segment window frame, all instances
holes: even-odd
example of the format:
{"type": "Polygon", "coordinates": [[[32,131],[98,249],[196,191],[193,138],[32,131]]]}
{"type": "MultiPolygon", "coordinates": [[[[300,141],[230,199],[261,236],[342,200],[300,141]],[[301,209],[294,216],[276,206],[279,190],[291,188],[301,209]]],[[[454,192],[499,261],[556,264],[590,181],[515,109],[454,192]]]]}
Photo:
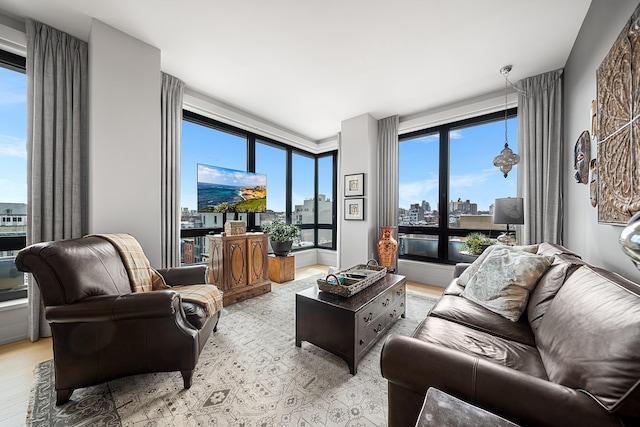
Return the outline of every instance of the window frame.
{"type": "MultiPolygon", "coordinates": [[[[24,74],[26,74],[26,57],[22,56],[0,49],[0,67],[24,74]]],[[[26,247],[26,233],[22,236],[0,236],[0,252],[18,251],[26,247]]],[[[12,290],[4,291],[0,293],[0,302],[15,300],[27,297],[27,289],[26,282],[24,288],[12,290]]],[[[14,217],[11,222],[19,222],[23,224],[21,221],[15,221],[14,217]]]]}
{"type": "MultiPolygon", "coordinates": [[[[262,143],[286,150],[286,164],[285,213],[287,222],[291,224],[293,212],[292,189],[293,180],[292,171],[293,155],[296,154],[311,158],[314,162],[314,199],[315,211],[313,224],[298,224],[302,230],[314,229],[314,245],[310,246],[292,249],[292,252],[314,248],[336,250],[337,228],[337,208],[336,204],[337,190],[337,150],[333,150],[316,154],[301,149],[253,132],[247,131],[188,110],[183,109],[183,120],[220,131],[246,138],[247,144],[247,171],[255,171],[256,163],[256,143],[262,143]],[[332,157],[332,192],[331,199],[333,200],[332,215],[332,224],[318,224],[317,208],[318,204],[318,158],[332,157]],[[318,229],[332,229],[332,247],[318,245],[318,229]]],[[[180,239],[204,236],[211,233],[219,233],[224,231],[224,223],[227,219],[227,214],[223,212],[223,219],[220,227],[210,228],[198,228],[180,229],[180,239]]],[[[247,230],[261,230],[260,226],[256,224],[255,213],[246,213],[247,230]]]]}
{"type": "MultiPolygon", "coordinates": [[[[399,225],[398,230],[398,235],[408,234],[421,235],[436,235],[438,239],[438,254],[437,258],[409,254],[399,255],[399,259],[446,264],[454,264],[459,261],[449,260],[449,237],[462,237],[474,232],[479,232],[494,238],[501,234],[503,230],[455,228],[449,228],[448,221],[450,196],[449,189],[450,135],[453,130],[504,120],[517,117],[517,107],[506,109],[506,116],[504,110],[458,121],[410,132],[399,136],[399,144],[406,140],[428,135],[437,134],[439,138],[439,162],[438,187],[439,191],[438,204],[438,227],[399,225]]],[[[502,146],[497,142],[495,148],[497,156],[502,146]]]]}

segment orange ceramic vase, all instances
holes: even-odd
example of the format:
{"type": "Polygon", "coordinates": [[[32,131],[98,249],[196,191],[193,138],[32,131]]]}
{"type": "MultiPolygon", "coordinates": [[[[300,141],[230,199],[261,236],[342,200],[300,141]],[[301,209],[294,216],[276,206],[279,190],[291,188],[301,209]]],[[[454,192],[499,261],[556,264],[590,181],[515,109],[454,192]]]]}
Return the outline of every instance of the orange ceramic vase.
{"type": "Polygon", "coordinates": [[[381,236],[377,243],[378,258],[380,265],[389,269],[393,267],[398,246],[398,244],[393,235],[394,226],[381,226],[381,236]]]}

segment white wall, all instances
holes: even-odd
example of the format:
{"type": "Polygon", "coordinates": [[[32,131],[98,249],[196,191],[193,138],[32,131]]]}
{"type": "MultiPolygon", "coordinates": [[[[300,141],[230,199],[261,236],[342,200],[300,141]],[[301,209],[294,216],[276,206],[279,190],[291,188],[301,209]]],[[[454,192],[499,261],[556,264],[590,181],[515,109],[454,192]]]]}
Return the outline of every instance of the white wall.
{"type": "MultiPolygon", "coordinates": [[[[596,71],[612,45],[638,4],[638,0],[617,0],[614,6],[610,0],[593,0],[565,67],[564,80],[564,94],[565,98],[564,111],[565,116],[564,139],[564,175],[563,180],[565,199],[564,230],[564,245],[582,255],[588,262],[616,272],[636,282],[640,279],[640,274],[621,250],[617,240],[623,227],[597,223],[597,210],[590,205],[589,185],[578,184],[573,177],[573,151],[575,143],[582,131],[590,129],[590,101],[597,98],[596,71]]],[[[597,157],[597,146],[592,142],[591,151],[592,158],[597,157]]]]}
{"type": "Polygon", "coordinates": [[[141,244],[152,265],[160,267],[160,131],[161,51],[94,19],[92,23],[89,41],[89,230],[93,233],[110,233],[123,232],[132,234],[141,244]]]}
{"type": "Polygon", "coordinates": [[[338,263],[340,268],[348,268],[358,264],[365,263],[372,258],[378,258],[374,243],[378,240],[377,221],[377,166],[378,128],[376,120],[368,113],[342,122],[339,152],[337,209],[339,221],[338,246],[338,263]],[[344,175],[364,173],[364,221],[344,219],[344,175]]]}

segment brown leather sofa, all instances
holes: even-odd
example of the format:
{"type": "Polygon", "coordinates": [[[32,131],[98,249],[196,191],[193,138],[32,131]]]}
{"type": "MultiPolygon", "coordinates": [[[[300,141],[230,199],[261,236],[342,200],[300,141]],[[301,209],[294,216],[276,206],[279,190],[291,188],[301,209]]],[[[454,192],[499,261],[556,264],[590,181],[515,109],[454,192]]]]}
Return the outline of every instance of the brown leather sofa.
{"type": "MultiPolygon", "coordinates": [[[[192,375],[201,351],[212,331],[216,329],[221,312],[209,318],[197,303],[183,301],[175,290],[162,290],[132,294],[128,273],[119,254],[111,243],[100,237],[89,236],[82,238],[34,244],[20,251],[15,260],[17,268],[21,271],[33,273],[41,292],[46,318],[51,325],[55,371],[55,385],[58,405],[68,401],[74,389],[98,384],[116,378],[140,373],[181,371],[185,389],[191,386],[192,375]]],[[[169,286],[207,283],[207,266],[198,265],[162,270],[158,270],[169,286]]]]}
{"type": "Polygon", "coordinates": [[[411,336],[390,335],[385,342],[381,356],[382,375],[388,380],[388,427],[405,427],[415,425],[428,388],[433,387],[523,426],[640,426],[640,286],[608,271],[586,264],[575,254],[560,246],[543,243],[538,246],[538,254],[555,255],[553,264],[540,279],[530,295],[526,310],[518,322],[513,322],[468,300],[461,295],[463,290],[454,279],[441,298],[411,336]]]}

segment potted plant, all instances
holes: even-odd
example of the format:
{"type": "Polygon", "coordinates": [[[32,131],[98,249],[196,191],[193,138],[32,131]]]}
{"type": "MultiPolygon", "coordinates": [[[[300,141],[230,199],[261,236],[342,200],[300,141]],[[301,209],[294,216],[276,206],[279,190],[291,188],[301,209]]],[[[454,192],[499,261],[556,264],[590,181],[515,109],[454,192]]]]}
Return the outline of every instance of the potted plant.
{"type": "Polygon", "coordinates": [[[479,255],[489,246],[495,244],[495,242],[485,235],[481,233],[471,233],[467,235],[466,239],[463,244],[460,248],[459,252],[473,255],[479,255]]]}
{"type": "Polygon", "coordinates": [[[270,243],[274,253],[277,256],[284,257],[288,255],[292,247],[293,239],[299,236],[301,230],[296,225],[285,223],[287,222],[277,219],[261,224],[262,231],[269,234],[270,243]]]}

